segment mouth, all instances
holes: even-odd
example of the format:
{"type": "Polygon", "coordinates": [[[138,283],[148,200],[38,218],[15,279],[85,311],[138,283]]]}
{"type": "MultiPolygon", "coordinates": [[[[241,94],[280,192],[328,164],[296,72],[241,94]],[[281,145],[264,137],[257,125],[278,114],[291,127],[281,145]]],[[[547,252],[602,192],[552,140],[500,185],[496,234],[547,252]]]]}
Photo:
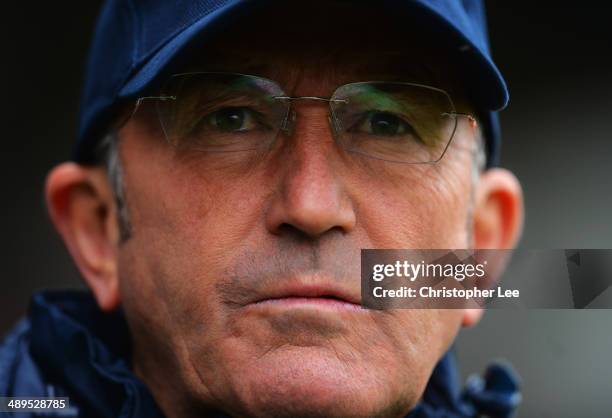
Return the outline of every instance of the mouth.
{"type": "Polygon", "coordinates": [[[359,296],[338,285],[331,284],[328,282],[317,282],[298,280],[268,289],[263,292],[261,296],[252,301],[249,305],[255,308],[289,309],[296,308],[310,308],[318,310],[349,311],[359,311],[366,310],[361,305],[359,296]]]}
{"type": "Polygon", "coordinates": [[[350,302],[331,296],[312,297],[292,296],[288,296],[286,297],[274,298],[266,299],[256,302],[252,305],[260,307],[283,308],[315,308],[321,310],[347,310],[360,311],[365,309],[361,305],[350,302]]]}

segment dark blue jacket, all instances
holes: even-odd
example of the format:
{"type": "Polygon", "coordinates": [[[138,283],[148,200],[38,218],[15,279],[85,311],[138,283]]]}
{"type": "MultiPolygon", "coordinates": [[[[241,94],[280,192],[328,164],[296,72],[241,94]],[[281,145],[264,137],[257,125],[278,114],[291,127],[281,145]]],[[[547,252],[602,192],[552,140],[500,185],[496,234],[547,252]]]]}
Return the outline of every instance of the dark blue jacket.
{"type": "MultiPolygon", "coordinates": [[[[131,372],[128,328],[121,312],[106,314],[99,310],[91,294],[79,291],[44,292],[33,295],[28,317],[20,322],[9,334],[0,347],[0,396],[24,397],[39,396],[68,396],[70,408],[60,413],[21,413],[15,416],[20,418],[37,417],[154,418],[163,416],[145,385],[131,372]]],[[[412,418],[464,418],[482,415],[501,418],[511,417],[520,400],[516,377],[506,366],[496,365],[489,367],[484,379],[472,378],[463,390],[459,390],[459,379],[453,354],[449,352],[440,361],[434,370],[422,400],[407,417],[412,418]]]]}

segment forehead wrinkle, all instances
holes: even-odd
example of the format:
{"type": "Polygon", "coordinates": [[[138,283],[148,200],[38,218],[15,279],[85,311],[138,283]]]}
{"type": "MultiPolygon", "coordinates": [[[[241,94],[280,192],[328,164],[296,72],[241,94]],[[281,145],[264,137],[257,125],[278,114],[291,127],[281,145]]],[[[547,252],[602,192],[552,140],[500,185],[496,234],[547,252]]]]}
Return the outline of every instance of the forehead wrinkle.
{"type": "Polygon", "coordinates": [[[335,45],[330,45],[320,50],[306,50],[298,48],[291,50],[276,48],[254,47],[245,49],[245,45],[236,45],[224,42],[213,49],[202,51],[197,59],[188,67],[188,71],[218,71],[242,73],[265,77],[278,82],[287,95],[331,95],[336,87],[342,84],[363,81],[394,81],[415,82],[443,87],[439,74],[441,65],[435,63],[428,57],[416,51],[403,51],[399,49],[389,49],[381,51],[371,50],[346,50],[335,45]]]}
{"type": "MultiPolygon", "coordinates": [[[[336,63],[332,63],[327,53],[313,54],[286,54],[281,51],[257,50],[251,49],[249,53],[234,49],[231,53],[220,52],[216,49],[208,53],[199,54],[200,58],[189,65],[186,71],[216,71],[240,73],[264,77],[275,81],[282,87],[286,94],[293,95],[301,83],[310,79],[317,80],[318,84],[331,82],[340,73],[347,71],[346,65],[344,71],[340,71],[336,63]]],[[[316,93],[310,92],[306,95],[313,95],[316,93]]]]}

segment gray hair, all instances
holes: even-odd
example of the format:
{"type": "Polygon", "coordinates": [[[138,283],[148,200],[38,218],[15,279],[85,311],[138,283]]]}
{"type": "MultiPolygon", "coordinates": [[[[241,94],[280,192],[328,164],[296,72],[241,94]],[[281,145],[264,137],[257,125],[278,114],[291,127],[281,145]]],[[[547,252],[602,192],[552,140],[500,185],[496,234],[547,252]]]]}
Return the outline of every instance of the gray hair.
{"type": "Polygon", "coordinates": [[[116,130],[107,134],[100,143],[97,151],[98,159],[105,167],[109,181],[115,200],[120,238],[120,244],[126,241],[132,236],[132,228],[126,203],[124,186],[123,181],[123,173],[119,150],[119,137],[116,130]]]}
{"type": "Polygon", "coordinates": [[[486,169],[486,156],[485,141],[481,129],[477,129],[476,145],[473,152],[471,172],[471,180],[470,195],[466,228],[467,234],[467,248],[473,248],[474,246],[472,230],[472,222],[476,197],[476,187],[480,174],[486,169]]]}

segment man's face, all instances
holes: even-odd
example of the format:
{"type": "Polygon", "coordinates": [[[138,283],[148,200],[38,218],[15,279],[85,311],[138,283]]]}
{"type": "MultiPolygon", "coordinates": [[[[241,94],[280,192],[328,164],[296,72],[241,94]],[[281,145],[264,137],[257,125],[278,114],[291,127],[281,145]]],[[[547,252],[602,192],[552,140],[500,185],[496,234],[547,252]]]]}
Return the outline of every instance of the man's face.
{"type": "MultiPolygon", "coordinates": [[[[134,336],[135,367],[164,407],[164,391],[182,393],[192,409],[222,409],[236,415],[295,416],[390,416],[403,414],[418,401],[433,367],[451,343],[461,323],[462,310],[398,310],[376,311],[360,309],[360,248],[464,248],[469,246],[470,213],[475,130],[465,121],[460,121],[450,149],[438,164],[411,165],[385,162],[345,151],[333,138],[327,119],[329,108],[327,102],[295,102],[297,118],[292,136],[280,135],[269,152],[206,153],[180,150],[167,143],[158,124],[150,118],[135,117],[121,129],[121,158],[132,236],[118,248],[121,300],[134,336]]],[[[277,81],[290,96],[330,96],[338,85],[357,81],[386,80],[421,82],[457,92],[448,66],[419,34],[369,33],[355,28],[321,33],[294,28],[299,35],[289,36],[271,16],[267,24],[232,26],[231,34],[208,43],[189,69],[255,74],[277,81]]]]}

